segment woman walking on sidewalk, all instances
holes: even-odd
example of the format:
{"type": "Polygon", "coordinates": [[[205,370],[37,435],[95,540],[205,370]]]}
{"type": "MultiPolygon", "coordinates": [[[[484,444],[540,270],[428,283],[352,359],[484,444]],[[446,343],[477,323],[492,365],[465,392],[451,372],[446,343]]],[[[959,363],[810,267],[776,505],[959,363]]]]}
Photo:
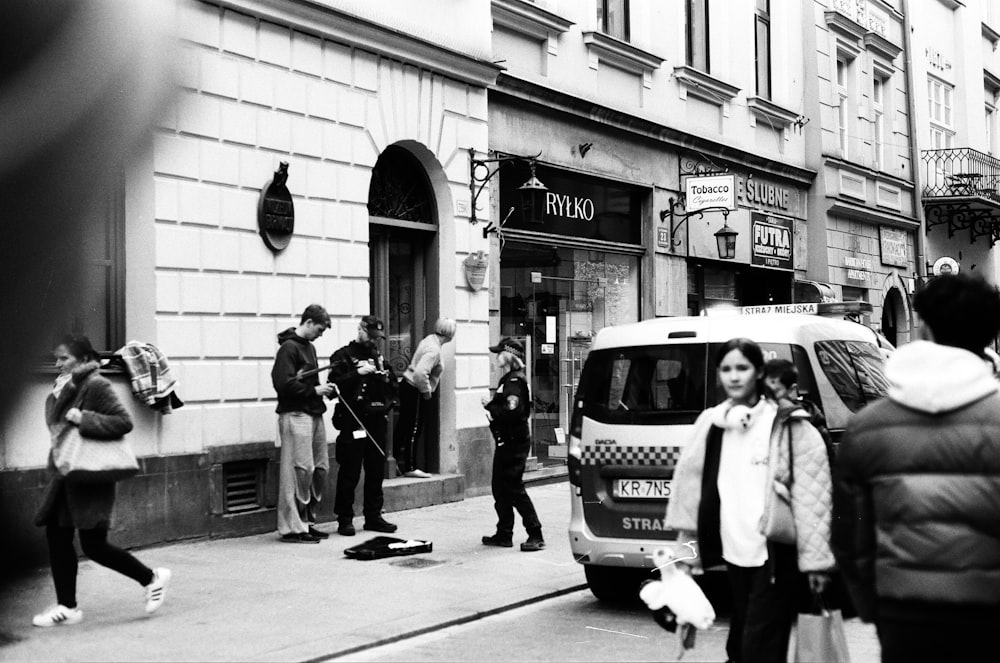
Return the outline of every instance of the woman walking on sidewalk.
{"type": "MultiPolygon", "coordinates": [[[[166,568],[149,569],[129,553],[107,542],[115,498],[115,482],[89,483],[68,482],[57,472],[50,452],[48,467],[50,476],[42,505],[35,518],[35,525],[45,526],[52,574],[58,604],[33,617],[33,625],[41,627],[80,623],[84,614],[75,601],[78,561],[74,541],[74,530],[79,530],[80,543],[85,555],[92,560],[133,579],[145,588],[146,612],[151,614],[162,605],[171,573],[166,568]]],[[[53,351],[59,375],[45,404],[45,421],[51,428],[66,422],[79,428],[80,434],[92,439],[115,440],[132,430],[133,424],[128,412],[113,392],[110,382],[99,374],[97,356],[89,340],[83,336],[66,336],[58,342],[53,351]]]]}
{"type": "Polygon", "coordinates": [[[832,517],[832,481],[824,442],[801,407],[780,408],[763,397],[764,359],[760,345],[747,338],[733,338],[722,345],[717,354],[718,380],[727,397],[722,403],[703,412],[695,422],[688,444],[684,446],[673,477],[673,495],[667,507],[665,527],[679,532],[679,541],[697,541],[698,557],[678,565],[696,573],[709,566],[725,563],[733,600],[733,614],[726,646],[729,661],[786,661],[791,628],[801,602],[808,596],[808,589],[819,595],[829,583],[829,574],[836,566],[829,543],[832,517]],[[774,522],[779,509],[772,486],[779,482],[787,489],[794,532],[781,532],[795,543],[780,543],[774,527],[767,535],[765,522],[774,522]]]}

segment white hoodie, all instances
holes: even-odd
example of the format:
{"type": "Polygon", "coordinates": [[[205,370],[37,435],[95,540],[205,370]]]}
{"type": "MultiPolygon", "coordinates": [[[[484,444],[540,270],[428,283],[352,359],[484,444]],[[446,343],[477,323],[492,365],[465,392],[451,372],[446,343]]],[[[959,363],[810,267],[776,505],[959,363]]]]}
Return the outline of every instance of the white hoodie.
{"type": "Polygon", "coordinates": [[[890,384],[888,395],[893,401],[914,409],[932,414],[955,410],[996,391],[1000,385],[994,377],[990,368],[984,359],[967,350],[926,341],[914,341],[903,346],[894,352],[885,365],[885,374],[890,384]]]}

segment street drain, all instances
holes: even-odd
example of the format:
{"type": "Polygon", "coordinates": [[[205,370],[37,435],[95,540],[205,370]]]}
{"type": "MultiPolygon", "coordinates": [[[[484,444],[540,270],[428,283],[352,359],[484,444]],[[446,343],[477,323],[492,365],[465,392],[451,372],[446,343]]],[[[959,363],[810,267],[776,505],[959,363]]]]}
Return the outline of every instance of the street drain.
{"type": "Polygon", "coordinates": [[[427,568],[444,564],[446,562],[439,560],[435,560],[417,557],[410,558],[393,562],[391,563],[394,565],[407,568],[420,569],[427,568]]]}

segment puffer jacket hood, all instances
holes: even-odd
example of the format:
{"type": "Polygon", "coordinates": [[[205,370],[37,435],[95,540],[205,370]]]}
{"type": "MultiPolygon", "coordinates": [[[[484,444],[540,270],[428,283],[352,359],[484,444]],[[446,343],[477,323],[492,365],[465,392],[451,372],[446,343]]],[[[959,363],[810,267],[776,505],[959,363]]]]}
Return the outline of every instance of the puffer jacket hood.
{"type": "Polygon", "coordinates": [[[997,391],[1000,386],[993,376],[985,360],[966,350],[927,341],[914,341],[898,349],[885,364],[885,374],[890,383],[889,397],[894,401],[910,408],[932,414],[956,410],[997,391]]]}

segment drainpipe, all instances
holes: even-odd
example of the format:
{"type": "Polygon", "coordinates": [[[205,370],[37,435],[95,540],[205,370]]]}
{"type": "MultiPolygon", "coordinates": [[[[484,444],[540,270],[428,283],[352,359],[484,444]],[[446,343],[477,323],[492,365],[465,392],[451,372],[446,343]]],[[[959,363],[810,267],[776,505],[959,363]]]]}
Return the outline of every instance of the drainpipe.
{"type": "Polygon", "coordinates": [[[918,147],[916,119],[916,102],[914,96],[914,91],[916,87],[912,62],[912,46],[910,12],[910,0],[902,0],[903,20],[903,36],[905,59],[908,114],[910,121],[910,134],[911,164],[917,164],[911,170],[914,188],[915,211],[919,224],[916,242],[916,253],[915,258],[917,275],[922,279],[926,278],[926,222],[922,199],[921,165],[922,161],[918,147]]]}

